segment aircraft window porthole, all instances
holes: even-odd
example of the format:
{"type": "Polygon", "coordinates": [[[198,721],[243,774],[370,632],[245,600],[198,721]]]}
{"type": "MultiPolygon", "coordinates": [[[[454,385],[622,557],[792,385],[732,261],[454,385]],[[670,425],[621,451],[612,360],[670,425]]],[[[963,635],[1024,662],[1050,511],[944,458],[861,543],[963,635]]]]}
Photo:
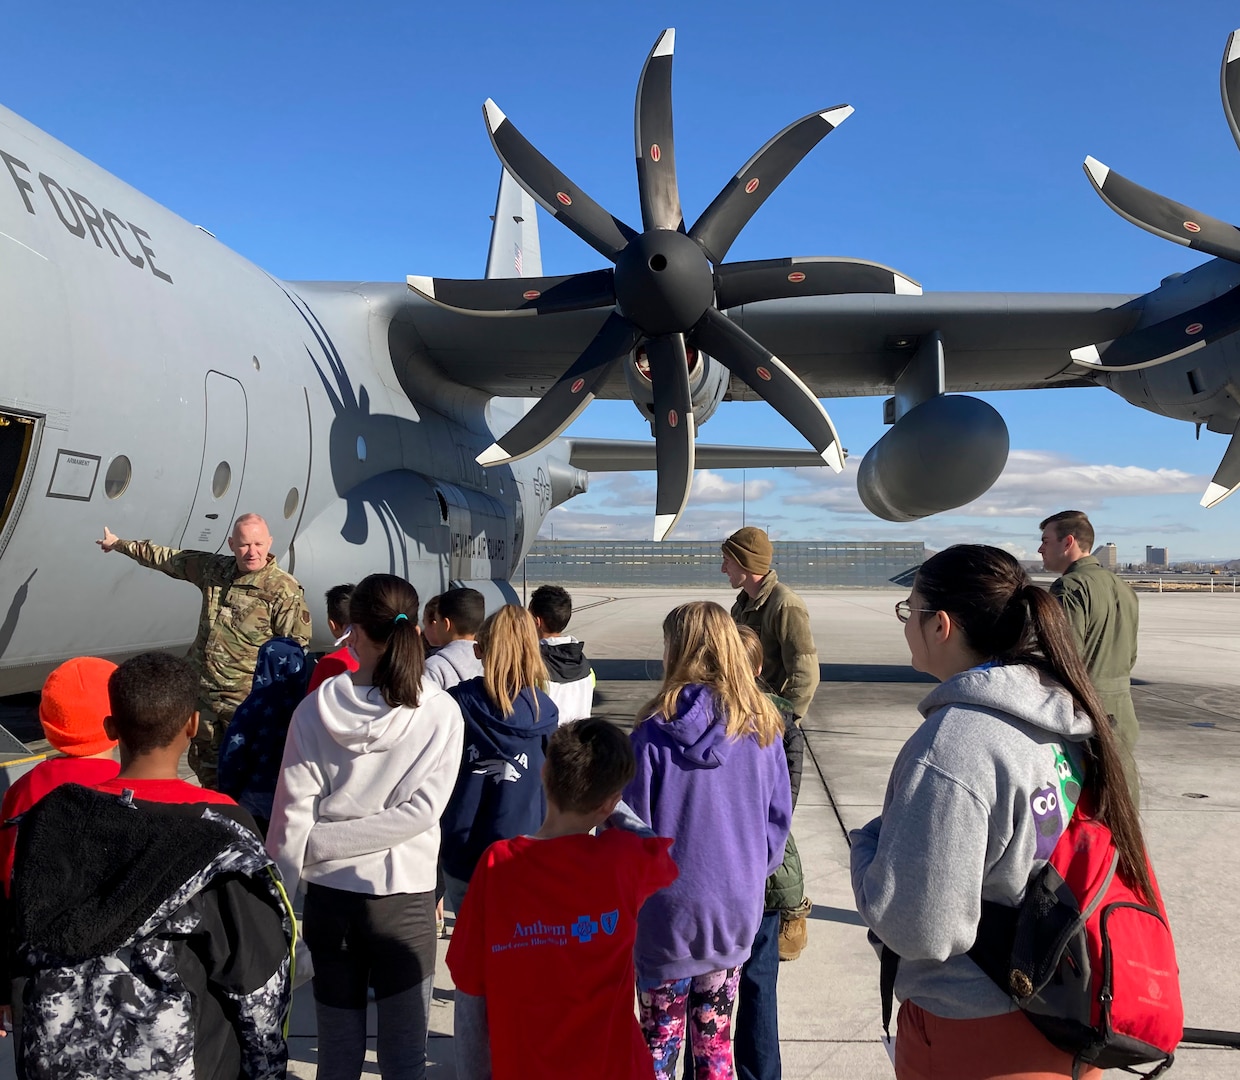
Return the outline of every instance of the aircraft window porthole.
{"type": "Polygon", "coordinates": [[[221,461],[216,467],[212,481],[212,494],[215,499],[220,499],[227,493],[231,482],[231,468],[227,461],[221,461]]]}
{"type": "Polygon", "coordinates": [[[107,498],[116,499],[125,492],[131,479],[132,471],[130,460],[125,455],[119,455],[110,462],[105,477],[104,491],[107,498]]]}
{"type": "Polygon", "coordinates": [[[289,490],[284,504],[283,513],[285,519],[289,519],[295,514],[299,504],[299,493],[297,488],[294,487],[289,490]]]}

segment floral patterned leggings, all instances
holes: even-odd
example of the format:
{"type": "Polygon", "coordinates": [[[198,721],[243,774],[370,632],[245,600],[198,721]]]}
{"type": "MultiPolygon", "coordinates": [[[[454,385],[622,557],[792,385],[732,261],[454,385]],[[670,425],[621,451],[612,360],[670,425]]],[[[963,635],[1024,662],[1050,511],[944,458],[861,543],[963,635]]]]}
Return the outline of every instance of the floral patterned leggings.
{"type": "Polygon", "coordinates": [[[687,1019],[694,1080],[729,1080],[734,1076],[730,1030],[741,970],[739,966],[694,977],[649,985],[639,980],[639,1015],[642,1032],[654,1060],[656,1080],[675,1080],[687,1019]]]}

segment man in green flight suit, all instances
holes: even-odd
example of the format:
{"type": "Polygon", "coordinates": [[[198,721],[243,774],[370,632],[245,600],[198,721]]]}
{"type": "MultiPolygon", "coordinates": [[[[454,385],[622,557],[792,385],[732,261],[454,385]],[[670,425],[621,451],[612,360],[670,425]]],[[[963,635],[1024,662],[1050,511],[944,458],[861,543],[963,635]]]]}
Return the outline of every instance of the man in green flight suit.
{"type": "Polygon", "coordinates": [[[1062,511],[1042,521],[1040,555],[1046,569],[1061,575],[1050,587],[1051,594],[1058,598],[1071,626],[1081,657],[1107,712],[1112,716],[1128,783],[1135,804],[1139,807],[1139,780],[1135,760],[1135,746],[1140,732],[1130,692],[1130,674],[1136,660],[1139,617],[1138,600],[1132,588],[1090,554],[1096,534],[1085,513],[1078,511],[1062,511]]]}
{"type": "Polygon", "coordinates": [[[252,512],[238,517],[228,541],[232,556],[163,547],[150,541],[121,540],[105,526],[102,540],[96,541],[104,552],[118,551],[144,566],[196,585],[203,596],[197,636],[187,657],[198,673],[200,684],[199,732],[189,750],[189,763],[204,787],[215,788],[218,750],[234,711],[250,693],[259,647],[273,637],[288,636],[307,646],[311,630],[311,619],[299,582],[279,568],[270,552],[272,540],[266,521],[252,512]]]}
{"type": "MultiPolygon", "coordinates": [[[[805,603],[788,585],[781,583],[772,567],[773,546],[765,530],[747,526],[730,535],[721,545],[722,559],[721,571],[738,593],[730,613],[735,623],[755,630],[762,648],[761,677],[773,692],[790,706],[793,732],[784,740],[790,774],[802,772],[805,743],[799,731],[800,721],[807,713],[821,677],[818,656],[805,603]]],[[[781,961],[795,959],[806,945],[807,933],[806,916],[813,906],[800,889],[801,897],[774,901],[781,905],[777,947],[781,961]],[[782,906],[791,901],[795,906],[782,906]]]]}

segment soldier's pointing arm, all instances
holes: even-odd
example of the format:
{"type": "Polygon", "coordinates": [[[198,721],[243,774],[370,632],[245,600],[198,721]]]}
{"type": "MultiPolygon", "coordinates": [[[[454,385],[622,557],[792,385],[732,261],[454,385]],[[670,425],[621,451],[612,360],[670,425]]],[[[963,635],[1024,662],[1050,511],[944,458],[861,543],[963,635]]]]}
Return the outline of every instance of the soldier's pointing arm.
{"type": "Polygon", "coordinates": [[[204,565],[214,557],[207,553],[182,550],[155,544],[148,540],[124,540],[115,538],[109,549],[119,552],[146,567],[160,571],[174,578],[188,581],[196,585],[202,585],[204,565]]]}

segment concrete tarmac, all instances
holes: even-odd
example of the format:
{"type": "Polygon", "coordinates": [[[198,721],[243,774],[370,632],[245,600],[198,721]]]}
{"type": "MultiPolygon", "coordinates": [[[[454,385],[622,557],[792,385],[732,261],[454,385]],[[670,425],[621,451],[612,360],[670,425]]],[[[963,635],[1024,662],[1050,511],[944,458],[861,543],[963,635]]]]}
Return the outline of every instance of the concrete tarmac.
{"type": "MultiPolygon", "coordinates": [[[[813,908],[807,948],[796,962],[781,964],[779,982],[781,1045],[786,1080],[877,1080],[894,1075],[879,1038],[878,962],[854,908],[849,878],[847,832],[878,814],[893,758],[920,720],[916,705],[930,685],[912,670],[893,606],[906,590],[836,590],[805,593],[825,677],[804,725],[809,752],[794,825],[813,908]]],[[[1240,595],[1219,594],[1140,594],[1142,625],[1133,693],[1142,732],[1137,754],[1142,774],[1144,829],[1177,940],[1187,1026],[1240,1031],[1240,946],[1232,924],[1240,894],[1240,651],[1240,595]]],[[[730,605],[731,592],[602,588],[573,591],[577,610],[569,630],[584,641],[599,678],[595,711],[627,726],[654,691],[662,657],[661,620],[668,609],[689,599],[706,598],[730,605]]],[[[441,941],[429,1040],[430,1078],[453,1078],[451,984],[443,960],[447,941],[441,941]]],[[[1231,1050],[1184,1045],[1169,1076],[1181,1080],[1230,1080],[1240,1074],[1240,1056],[1231,1050]]],[[[316,1040],[309,986],[295,994],[289,1076],[307,1078],[315,1076],[316,1040]]],[[[0,1053],[0,1080],[12,1075],[9,1055],[0,1053]]],[[[379,1076],[371,1041],[367,1076],[379,1076]]]]}

